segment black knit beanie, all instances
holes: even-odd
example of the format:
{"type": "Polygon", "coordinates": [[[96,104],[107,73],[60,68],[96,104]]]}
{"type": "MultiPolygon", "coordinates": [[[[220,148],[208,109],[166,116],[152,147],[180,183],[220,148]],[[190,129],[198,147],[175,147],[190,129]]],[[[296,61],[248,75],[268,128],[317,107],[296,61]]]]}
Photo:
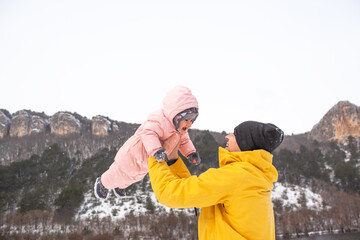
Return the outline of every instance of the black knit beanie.
{"type": "Polygon", "coordinates": [[[263,123],[252,121],[247,121],[238,125],[234,130],[234,134],[238,145],[241,151],[248,151],[260,149],[263,149],[271,153],[283,142],[284,134],[282,130],[273,124],[269,123],[263,123]]]}

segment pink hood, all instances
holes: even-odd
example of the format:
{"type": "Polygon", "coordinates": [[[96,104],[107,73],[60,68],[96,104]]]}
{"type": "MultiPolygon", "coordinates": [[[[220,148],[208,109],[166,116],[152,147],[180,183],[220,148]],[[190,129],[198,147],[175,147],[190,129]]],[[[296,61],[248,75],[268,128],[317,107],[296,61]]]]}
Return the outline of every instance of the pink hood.
{"type": "Polygon", "coordinates": [[[163,111],[166,118],[172,123],[175,116],[179,113],[189,108],[195,108],[199,109],[197,100],[196,99],[189,88],[182,86],[176,86],[176,87],[169,91],[167,93],[164,99],[163,100],[163,111]]]}

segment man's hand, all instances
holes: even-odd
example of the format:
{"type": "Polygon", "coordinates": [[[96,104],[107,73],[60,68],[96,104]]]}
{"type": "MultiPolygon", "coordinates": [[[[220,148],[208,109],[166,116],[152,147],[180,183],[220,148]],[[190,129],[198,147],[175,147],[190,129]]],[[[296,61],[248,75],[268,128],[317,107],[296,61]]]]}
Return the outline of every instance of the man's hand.
{"type": "MultiPolygon", "coordinates": [[[[167,154],[168,160],[172,160],[177,159],[179,158],[178,151],[178,149],[180,145],[180,141],[178,141],[178,143],[173,150],[173,151],[167,154]]],[[[167,145],[168,147],[173,140],[173,138],[178,138],[178,136],[174,134],[174,135],[171,136],[163,142],[162,143],[162,147],[166,149],[167,149],[167,145]]]]}

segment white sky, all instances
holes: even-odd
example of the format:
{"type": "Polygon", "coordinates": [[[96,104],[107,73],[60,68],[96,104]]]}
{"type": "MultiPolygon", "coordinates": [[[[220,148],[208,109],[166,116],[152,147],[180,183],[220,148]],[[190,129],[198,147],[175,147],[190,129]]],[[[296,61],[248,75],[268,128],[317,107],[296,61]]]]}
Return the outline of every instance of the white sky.
{"type": "Polygon", "coordinates": [[[115,120],[141,124],[151,112],[161,107],[165,92],[177,85],[187,85],[197,98],[200,106],[200,116],[192,128],[231,132],[236,125],[245,120],[254,120],[274,123],[284,130],[287,135],[307,132],[339,101],[346,100],[360,106],[360,1],[338,0],[251,1],[231,0],[152,1],[126,0],[64,0],[60,1],[52,0],[0,0],[0,107],[13,113],[24,108],[52,115],[59,111],[76,112],[89,118],[99,114],[115,120]]]}

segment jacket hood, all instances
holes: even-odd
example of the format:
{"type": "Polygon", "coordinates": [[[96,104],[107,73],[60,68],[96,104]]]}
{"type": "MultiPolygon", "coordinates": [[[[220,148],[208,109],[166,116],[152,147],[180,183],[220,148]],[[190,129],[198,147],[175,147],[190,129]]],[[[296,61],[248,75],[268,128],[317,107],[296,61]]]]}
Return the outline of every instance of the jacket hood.
{"type": "Polygon", "coordinates": [[[259,169],[265,174],[269,181],[276,182],[278,178],[278,174],[276,168],[272,164],[273,155],[265,150],[260,149],[260,150],[247,151],[239,152],[231,152],[219,146],[219,166],[222,167],[231,163],[236,162],[247,162],[253,165],[259,169]]]}
{"type": "Polygon", "coordinates": [[[167,92],[167,93],[163,101],[163,110],[164,114],[168,120],[172,123],[175,116],[179,113],[189,108],[195,108],[199,109],[197,100],[189,88],[182,86],[178,86],[167,92]]]}

